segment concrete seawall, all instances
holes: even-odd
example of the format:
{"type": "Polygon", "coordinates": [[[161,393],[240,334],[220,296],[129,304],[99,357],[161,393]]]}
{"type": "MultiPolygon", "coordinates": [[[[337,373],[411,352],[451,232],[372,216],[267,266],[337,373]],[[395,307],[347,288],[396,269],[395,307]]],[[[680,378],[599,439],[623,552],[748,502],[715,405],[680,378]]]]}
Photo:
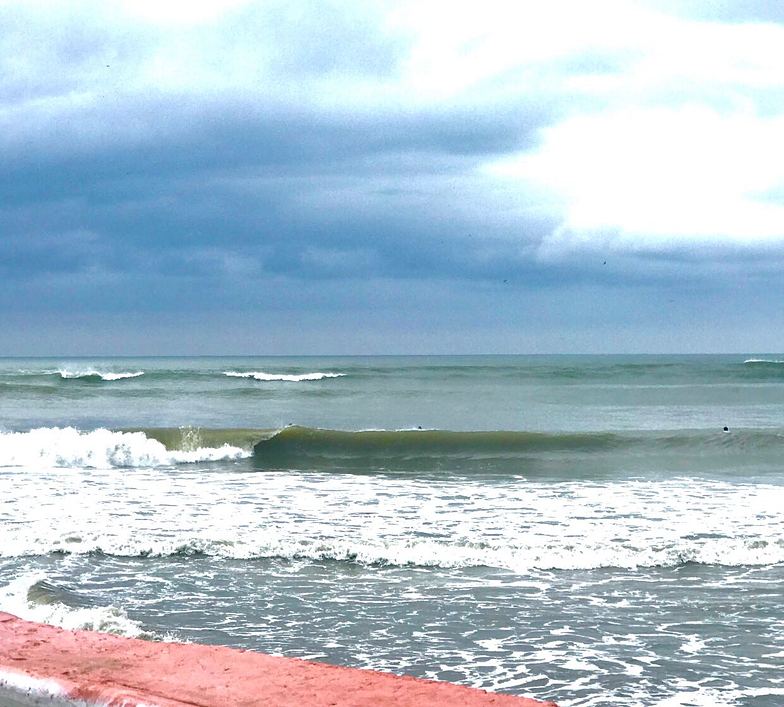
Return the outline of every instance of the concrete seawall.
{"type": "Polygon", "coordinates": [[[456,685],[351,668],[342,667],[215,646],[151,642],[86,631],[70,631],[31,622],[0,612],[0,707],[95,705],[135,707],[247,707],[261,705],[296,707],[356,707],[368,705],[393,707],[437,706],[556,707],[553,703],[494,693],[456,685]]]}

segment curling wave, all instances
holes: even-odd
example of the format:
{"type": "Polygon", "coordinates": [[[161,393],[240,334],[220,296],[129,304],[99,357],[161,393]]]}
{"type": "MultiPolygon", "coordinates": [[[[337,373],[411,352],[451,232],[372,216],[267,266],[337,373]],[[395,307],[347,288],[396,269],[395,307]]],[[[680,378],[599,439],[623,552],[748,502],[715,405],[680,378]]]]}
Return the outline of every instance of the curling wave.
{"type": "Polygon", "coordinates": [[[350,431],[290,426],[280,429],[234,428],[127,428],[117,431],[102,429],[83,431],[70,427],[37,428],[26,432],[0,432],[0,466],[39,466],[100,468],[169,466],[179,464],[250,458],[256,470],[275,470],[428,473],[432,472],[507,473],[557,473],[592,469],[605,471],[620,465],[628,469],[717,470],[726,467],[734,469],[751,462],[759,468],[778,468],[784,445],[784,433],[780,430],[713,430],[547,433],[519,431],[455,431],[424,429],[350,431]],[[575,455],[579,455],[580,465],[575,465],[575,455]]]}
{"type": "Polygon", "coordinates": [[[254,461],[258,468],[277,469],[370,470],[413,471],[464,471],[521,472],[534,460],[573,460],[575,452],[584,460],[614,455],[617,459],[628,460],[633,459],[683,462],[687,458],[695,464],[712,463],[723,457],[744,458],[752,448],[759,458],[778,458],[784,446],[784,435],[778,430],[734,430],[729,434],[719,430],[697,430],[650,432],[612,432],[546,433],[518,431],[371,430],[363,431],[346,431],[290,426],[273,433],[263,435],[254,446],[254,461]]]}

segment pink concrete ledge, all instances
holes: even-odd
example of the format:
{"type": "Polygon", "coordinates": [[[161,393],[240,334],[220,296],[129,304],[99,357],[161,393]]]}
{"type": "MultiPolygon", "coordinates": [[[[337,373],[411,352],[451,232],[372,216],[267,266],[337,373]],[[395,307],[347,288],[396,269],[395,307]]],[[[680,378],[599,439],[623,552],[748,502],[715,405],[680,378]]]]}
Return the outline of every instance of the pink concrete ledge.
{"type": "Polygon", "coordinates": [[[492,693],[456,685],[365,670],[335,666],[215,646],[152,642],[87,631],[71,631],[29,622],[0,611],[0,704],[4,706],[53,705],[95,705],[134,707],[238,707],[263,705],[299,707],[314,706],[432,706],[557,707],[554,703],[492,693]]]}

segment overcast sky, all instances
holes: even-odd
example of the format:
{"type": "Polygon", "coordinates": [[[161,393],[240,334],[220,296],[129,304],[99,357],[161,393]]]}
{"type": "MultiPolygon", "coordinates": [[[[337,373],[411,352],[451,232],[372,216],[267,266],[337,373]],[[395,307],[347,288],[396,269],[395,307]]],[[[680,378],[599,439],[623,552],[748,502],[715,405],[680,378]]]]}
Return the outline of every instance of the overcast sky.
{"type": "Polygon", "coordinates": [[[709,0],[689,2],[526,2],[214,1],[49,2],[0,0],[0,354],[629,352],[706,351],[771,352],[784,350],[784,10],[779,3],[709,0]]]}

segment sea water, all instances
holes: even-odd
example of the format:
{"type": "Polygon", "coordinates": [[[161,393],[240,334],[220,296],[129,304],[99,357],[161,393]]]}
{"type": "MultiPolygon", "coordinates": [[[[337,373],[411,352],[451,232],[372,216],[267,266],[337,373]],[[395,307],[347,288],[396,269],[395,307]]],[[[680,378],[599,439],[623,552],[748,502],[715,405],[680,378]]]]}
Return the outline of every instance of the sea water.
{"type": "Polygon", "coordinates": [[[560,705],[779,706],[784,702],[784,363],[774,354],[722,356],[518,356],[464,357],[0,359],[0,610],[66,627],[87,627],[151,639],[215,643],[436,679],[557,701],[560,705]]]}

